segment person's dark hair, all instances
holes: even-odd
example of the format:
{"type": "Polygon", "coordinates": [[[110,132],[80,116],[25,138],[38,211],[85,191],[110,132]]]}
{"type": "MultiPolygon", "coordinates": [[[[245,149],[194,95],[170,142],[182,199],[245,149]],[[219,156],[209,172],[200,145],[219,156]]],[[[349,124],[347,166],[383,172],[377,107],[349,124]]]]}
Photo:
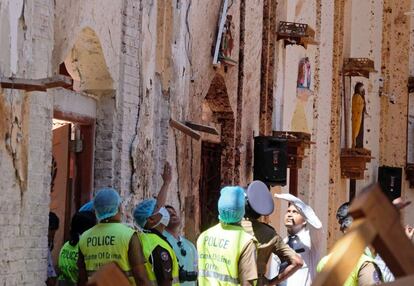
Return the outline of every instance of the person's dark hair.
{"type": "Polygon", "coordinates": [[[345,202],[347,203],[343,203],[338,209],[336,215],[337,220],[340,225],[340,230],[343,231],[351,226],[353,220],[349,213],[350,202],[345,202]]]}
{"type": "Polygon", "coordinates": [[[49,230],[57,230],[59,227],[59,219],[57,215],[53,212],[49,212],[49,230]]]}
{"type": "Polygon", "coordinates": [[[354,89],[354,93],[358,93],[360,92],[360,88],[364,86],[365,85],[361,82],[357,82],[354,89]]]}
{"type": "Polygon", "coordinates": [[[80,235],[87,230],[93,227],[96,223],[96,217],[94,213],[89,211],[84,211],[80,212],[77,212],[73,217],[71,222],[70,237],[69,243],[73,246],[77,244],[79,241],[80,235]]]}
{"type": "Polygon", "coordinates": [[[260,218],[261,216],[261,215],[254,211],[248,202],[247,200],[245,207],[245,217],[251,219],[256,220],[260,218]]]}

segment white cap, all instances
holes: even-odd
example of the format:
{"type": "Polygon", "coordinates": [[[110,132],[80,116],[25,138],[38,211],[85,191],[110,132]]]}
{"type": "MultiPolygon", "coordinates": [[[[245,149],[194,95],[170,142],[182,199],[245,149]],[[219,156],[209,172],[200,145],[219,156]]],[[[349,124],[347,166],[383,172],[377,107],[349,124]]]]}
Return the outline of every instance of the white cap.
{"type": "Polygon", "coordinates": [[[298,198],[290,194],[275,194],[274,196],[279,199],[281,199],[289,202],[293,204],[303,216],[310,225],[317,229],[321,229],[322,228],[322,224],[320,220],[315,213],[313,209],[298,198]]]}

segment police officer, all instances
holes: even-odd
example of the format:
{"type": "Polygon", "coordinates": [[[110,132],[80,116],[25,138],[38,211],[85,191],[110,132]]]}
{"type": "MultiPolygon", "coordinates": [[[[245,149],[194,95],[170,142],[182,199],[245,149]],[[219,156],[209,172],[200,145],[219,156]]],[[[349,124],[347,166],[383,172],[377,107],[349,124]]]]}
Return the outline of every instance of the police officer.
{"type": "Polygon", "coordinates": [[[179,267],[177,258],[171,246],[162,234],[169,222],[170,216],[168,211],[165,207],[168,190],[171,179],[171,167],[167,161],[162,175],[163,183],[156,199],[148,199],[143,201],[136,206],[133,212],[134,219],[136,224],[141,230],[139,236],[143,249],[144,256],[146,259],[145,268],[152,285],[160,285],[167,286],[179,284],[179,267]]]}
{"type": "Polygon", "coordinates": [[[242,222],[242,226],[246,232],[254,236],[258,243],[258,248],[257,263],[259,280],[258,281],[258,285],[266,285],[279,283],[289,277],[296,271],[302,267],[303,261],[299,255],[297,255],[295,251],[290,248],[270,225],[258,221],[259,217],[270,215],[274,210],[274,205],[272,196],[267,187],[262,181],[254,181],[249,186],[246,193],[247,197],[245,218],[242,222]],[[287,264],[287,267],[282,270],[276,277],[265,277],[268,263],[272,253],[276,255],[283,262],[287,264]],[[272,278],[272,281],[267,280],[272,278]]]}
{"type": "Polygon", "coordinates": [[[149,279],[153,285],[160,285],[164,286],[179,285],[179,268],[178,261],[173,249],[162,233],[169,222],[170,215],[165,207],[157,208],[157,199],[147,199],[138,204],[134,210],[133,215],[136,223],[143,231],[138,234],[143,247],[143,252],[147,261],[145,266],[149,279]]]}
{"type": "Polygon", "coordinates": [[[256,247],[253,236],[245,232],[240,224],[245,212],[245,196],[243,188],[236,186],[229,186],[222,189],[218,203],[219,223],[205,231],[201,234],[197,241],[197,248],[199,255],[199,276],[198,281],[200,286],[211,285],[253,285],[257,279],[256,247]]]}
{"type": "Polygon", "coordinates": [[[170,215],[170,221],[163,234],[171,245],[178,259],[180,267],[179,275],[180,281],[181,286],[197,286],[197,268],[198,262],[197,260],[198,256],[196,248],[193,243],[180,234],[181,217],[171,205],[167,205],[165,206],[168,211],[170,215]]]}
{"type": "MultiPolygon", "coordinates": [[[[344,284],[346,286],[361,286],[378,285],[382,283],[382,276],[377,264],[373,257],[369,256],[364,253],[360,258],[356,266],[344,284]]],[[[338,208],[336,216],[340,225],[340,230],[345,234],[351,225],[353,220],[349,213],[349,203],[347,202],[342,205],[338,208]]],[[[327,255],[321,259],[317,267],[317,271],[321,272],[324,267],[329,259],[330,255],[327,255]]]]}
{"type": "Polygon", "coordinates": [[[122,271],[128,276],[129,280],[132,285],[150,285],[146,273],[144,265],[145,260],[142,251],[140,243],[135,231],[121,223],[121,213],[120,209],[121,199],[118,193],[113,188],[103,188],[98,192],[93,201],[96,216],[99,223],[90,229],[84,232],[79,241],[79,255],[78,259],[79,275],[79,285],[86,285],[88,277],[105,265],[112,262],[116,262],[122,271]]]}
{"type": "Polygon", "coordinates": [[[66,242],[63,246],[60,251],[58,262],[59,274],[58,280],[60,286],[67,285],[77,285],[78,279],[78,269],[77,264],[79,249],[79,244],[80,235],[85,231],[93,227],[96,223],[96,218],[94,213],[89,211],[83,211],[81,212],[77,212],[73,217],[71,222],[70,235],[70,240],[66,242]]]}

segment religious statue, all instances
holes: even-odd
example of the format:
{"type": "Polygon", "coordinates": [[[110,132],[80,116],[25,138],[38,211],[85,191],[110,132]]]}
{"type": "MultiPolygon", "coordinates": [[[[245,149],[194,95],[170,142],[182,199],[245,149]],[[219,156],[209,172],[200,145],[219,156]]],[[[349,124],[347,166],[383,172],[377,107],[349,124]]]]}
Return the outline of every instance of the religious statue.
{"type": "Polygon", "coordinates": [[[310,61],[308,57],[304,57],[299,63],[298,75],[297,84],[297,88],[303,88],[310,89],[311,83],[311,66],[310,61]]]}
{"type": "Polygon", "coordinates": [[[237,62],[231,58],[234,46],[234,44],[233,31],[235,27],[232,21],[232,15],[227,15],[226,17],[226,21],[224,27],[222,37],[220,48],[220,59],[226,63],[229,64],[235,65],[237,62]]]}
{"type": "Polygon", "coordinates": [[[352,97],[352,148],[358,147],[361,148],[363,147],[363,137],[364,114],[367,115],[365,97],[365,91],[363,83],[359,82],[355,85],[354,94],[352,97]]]}

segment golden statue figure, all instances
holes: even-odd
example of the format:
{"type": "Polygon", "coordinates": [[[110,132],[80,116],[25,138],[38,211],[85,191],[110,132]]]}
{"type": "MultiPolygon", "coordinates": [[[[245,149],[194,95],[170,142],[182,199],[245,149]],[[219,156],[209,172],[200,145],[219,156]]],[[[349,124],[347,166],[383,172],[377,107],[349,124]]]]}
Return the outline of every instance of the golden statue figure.
{"type": "MultiPolygon", "coordinates": [[[[355,148],[357,143],[357,138],[363,130],[364,114],[367,114],[366,110],[365,95],[365,91],[363,83],[359,82],[355,85],[355,90],[352,99],[352,148],[355,148]]],[[[364,146],[357,146],[362,148],[364,146]]]]}

